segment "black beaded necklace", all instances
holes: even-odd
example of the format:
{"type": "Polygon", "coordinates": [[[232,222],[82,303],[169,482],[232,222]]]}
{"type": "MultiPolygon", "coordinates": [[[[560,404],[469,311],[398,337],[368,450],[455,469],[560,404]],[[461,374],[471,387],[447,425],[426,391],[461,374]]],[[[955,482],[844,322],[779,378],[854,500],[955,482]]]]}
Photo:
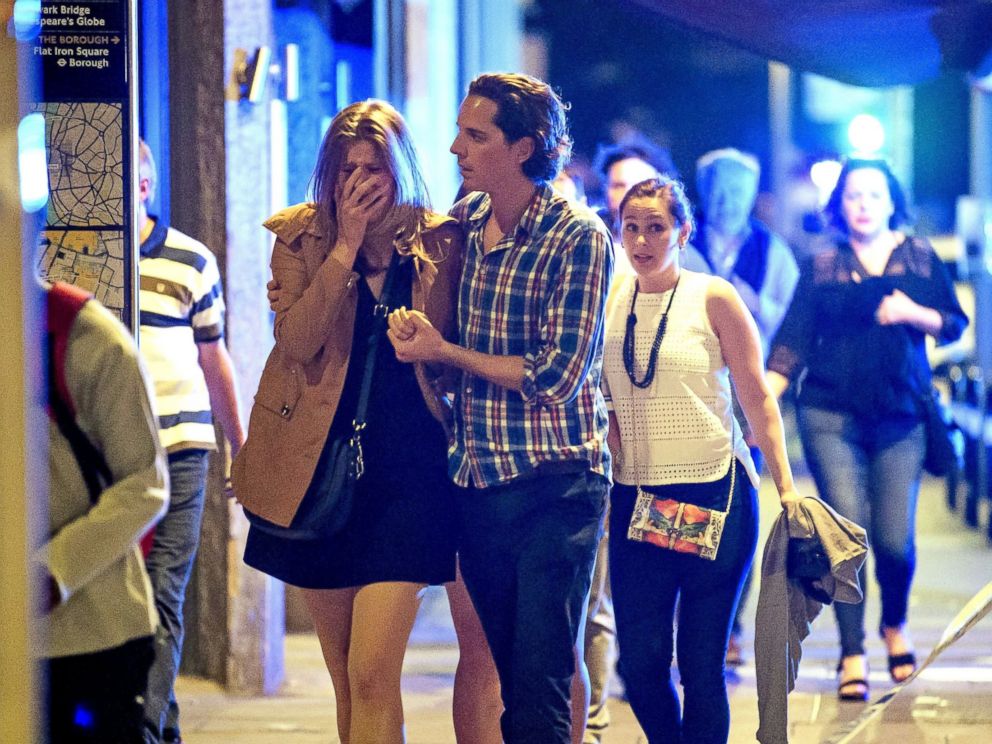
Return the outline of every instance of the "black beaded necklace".
{"type": "Polygon", "coordinates": [[[653,382],[659,349],[666,330],[668,317],[679,281],[680,276],[674,285],[665,310],[660,320],[650,352],[647,370],[643,379],[639,381],[636,378],[634,359],[635,335],[634,331],[637,321],[635,310],[636,302],[639,291],[639,281],[635,279],[635,285],[623,343],[623,361],[626,372],[632,384],[641,389],[647,388],[653,382]]]}

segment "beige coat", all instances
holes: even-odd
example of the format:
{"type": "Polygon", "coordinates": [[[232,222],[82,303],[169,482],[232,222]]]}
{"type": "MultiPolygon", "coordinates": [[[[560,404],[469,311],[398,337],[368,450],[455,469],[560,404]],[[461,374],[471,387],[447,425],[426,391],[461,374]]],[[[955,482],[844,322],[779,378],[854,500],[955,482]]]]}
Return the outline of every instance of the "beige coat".
{"type": "MultiPolygon", "coordinates": [[[[264,369],[251,414],[247,440],[231,468],[235,497],[250,511],[277,524],[289,526],[310,484],[341,394],[349,361],[357,303],[357,273],[328,256],[331,246],[313,204],[302,204],[284,209],[264,223],[277,236],[271,263],[272,273],[283,291],[275,322],[275,344],[264,369]]],[[[412,301],[448,339],[455,337],[457,293],[461,273],[463,236],[456,221],[437,215],[423,235],[424,253],[438,261],[415,255],[412,301]]],[[[447,427],[450,413],[438,374],[422,364],[415,364],[415,374],[429,411],[447,427]]]]}

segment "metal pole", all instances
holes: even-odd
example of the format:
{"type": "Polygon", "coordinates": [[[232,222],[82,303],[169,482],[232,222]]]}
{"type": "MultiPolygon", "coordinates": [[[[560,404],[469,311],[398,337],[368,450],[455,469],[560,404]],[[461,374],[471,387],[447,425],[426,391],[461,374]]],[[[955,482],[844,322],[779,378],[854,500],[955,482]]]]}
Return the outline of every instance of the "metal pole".
{"type": "MultiPolygon", "coordinates": [[[[0,32],[0,89],[19,94],[0,96],[0,208],[0,234],[5,235],[4,255],[10,258],[0,276],[4,321],[0,326],[0,348],[4,349],[5,361],[0,372],[4,395],[0,396],[0,428],[4,444],[0,449],[0,588],[0,700],[0,742],[39,742],[41,686],[32,650],[39,643],[34,634],[40,631],[34,598],[30,552],[39,543],[47,506],[47,430],[42,402],[44,388],[41,340],[43,335],[42,296],[35,276],[36,216],[24,213],[19,202],[17,130],[25,102],[35,100],[38,59],[28,52],[33,40],[18,44],[14,37],[0,32]]],[[[0,22],[5,28],[7,19],[0,14],[0,22]]]]}
{"type": "MultiPolygon", "coordinates": [[[[978,388],[977,405],[981,424],[979,428],[977,452],[977,470],[973,496],[969,501],[977,519],[977,504],[980,499],[989,498],[989,454],[987,444],[986,414],[988,403],[988,386],[992,376],[992,93],[987,86],[973,85],[971,95],[971,135],[970,178],[971,194],[979,199],[984,228],[977,237],[977,254],[969,261],[972,268],[971,276],[975,294],[975,316],[976,362],[983,378],[978,388]]],[[[987,528],[989,536],[992,540],[992,517],[987,528]]]]}

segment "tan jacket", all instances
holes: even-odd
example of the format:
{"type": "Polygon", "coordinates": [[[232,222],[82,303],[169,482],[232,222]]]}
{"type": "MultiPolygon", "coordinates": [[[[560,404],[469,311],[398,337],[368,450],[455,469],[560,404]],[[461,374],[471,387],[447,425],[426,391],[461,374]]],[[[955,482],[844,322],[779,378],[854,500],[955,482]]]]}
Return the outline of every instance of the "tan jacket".
{"type": "MultiPolygon", "coordinates": [[[[251,414],[247,441],[232,466],[232,479],[236,497],[248,510],[283,527],[290,524],[310,484],[341,394],[349,361],[357,303],[358,274],[327,255],[332,248],[313,204],[300,204],[278,212],[263,224],[277,236],[270,267],[283,292],[275,319],[275,344],[264,369],[251,414]]],[[[462,263],[462,232],[456,221],[437,215],[423,235],[424,255],[414,255],[413,308],[423,311],[446,338],[455,338],[457,293],[462,263]]],[[[451,410],[443,396],[439,377],[422,364],[415,364],[415,374],[429,411],[447,427],[451,410]]]]}

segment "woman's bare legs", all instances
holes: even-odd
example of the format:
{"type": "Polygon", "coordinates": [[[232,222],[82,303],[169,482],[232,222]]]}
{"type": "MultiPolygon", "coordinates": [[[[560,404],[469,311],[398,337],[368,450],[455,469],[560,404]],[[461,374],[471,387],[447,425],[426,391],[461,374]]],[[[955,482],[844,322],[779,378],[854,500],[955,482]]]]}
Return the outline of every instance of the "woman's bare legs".
{"type": "Polygon", "coordinates": [[[499,678],[481,625],[459,571],[456,581],[445,585],[459,646],[459,658],[455,675],[453,698],[453,716],[456,739],[459,744],[501,744],[500,716],[503,708],[501,699],[499,678]]]}
{"type": "Polygon", "coordinates": [[[346,590],[306,590],[305,594],[334,686],[337,709],[338,731],[342,744],[402,744],[405,740],[400,684],[403,660],[412,627],[423,595],[424,585],[401,582],[382,582],[346,590]]]}
{"type": "Polygon", "coordinates": [[[364,586],[355,594],[348,662],[348,675],[351,697],[350,744],[402,744],[405,740],[401,688],[402,665],[413,624],[423,596],[425,585],[402,582],[383,582],[364,586]]]}
{"type": "Polygon", "coordinates": [[[352,619],[352,606],[357,589],[322,590],[304,589],[302,591],[320,643],[324,660],[332,680],[336,704],[337,733],[342,744],[350,744],[349,733],[351,715],[351,695],[348,677],[348,652],[352,619]]]}

